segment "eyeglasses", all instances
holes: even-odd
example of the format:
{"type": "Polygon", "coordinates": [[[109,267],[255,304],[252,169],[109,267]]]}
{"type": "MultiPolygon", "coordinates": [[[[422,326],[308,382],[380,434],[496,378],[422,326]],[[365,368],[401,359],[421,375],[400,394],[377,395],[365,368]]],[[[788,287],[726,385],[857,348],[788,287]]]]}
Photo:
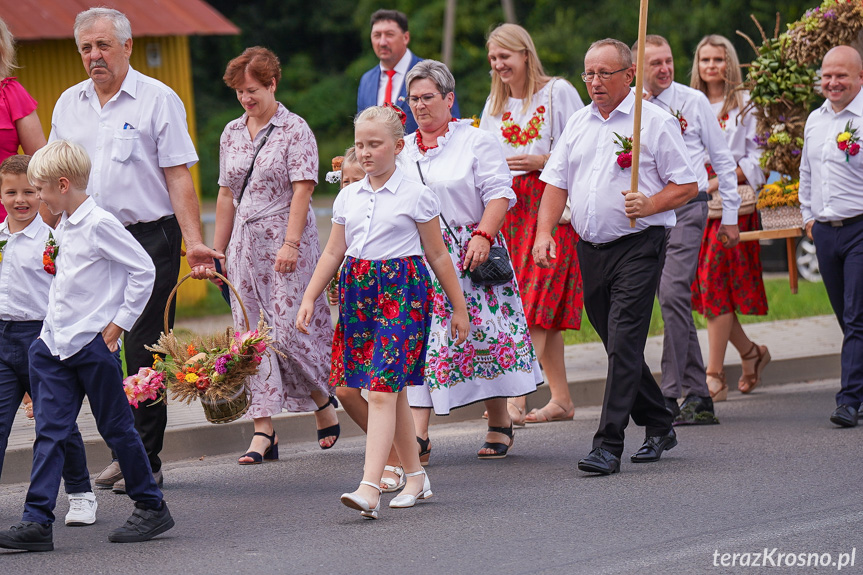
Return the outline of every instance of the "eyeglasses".
{"type": "Polygon", "coordinates": [[[581,74],[581,77],[584,82],[589,83],[593,81],[596,76],[599,76],[602,81],[606,81],[610,79],[613,75],[623,71],[629,70],[631,67],[626,67],[612,72],[602,71],[594,73],[595,72],[586,72],[581,74]]]}
{"type": "Polygon", "coordinates": [[[420,100],[426,105],[429,105],[434,99],[436,95],[445,95],[442,93],[430,93],[419,96],[408,96],[408,102],[410,106],[416,106],[420,100]]]}

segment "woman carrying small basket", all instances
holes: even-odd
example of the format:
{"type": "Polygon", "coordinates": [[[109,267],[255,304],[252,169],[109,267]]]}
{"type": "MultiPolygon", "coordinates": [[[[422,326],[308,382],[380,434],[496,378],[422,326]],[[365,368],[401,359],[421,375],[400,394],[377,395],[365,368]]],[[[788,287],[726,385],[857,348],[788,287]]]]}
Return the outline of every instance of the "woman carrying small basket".
{"type": "MultiPolygon", "coordinates": [[[[235,286],[252,319],[263,313],[277,352],[266,355],[256,375],[249,377],[250,406],[246,416],[254,419],[255,433],[247,453],[239,458],[239,464],[254,464],[278,459],[277,440],[271,417],[285,410],[296,412],[315,411],[321,449],[328,449],[336,442],[340,431],[328,381],[333,328],[329,309],[323,296],[316,300],[308,336],[294,330],[297,309],[320,255],[318,233],[309,200],[317,180],[318,160],[315,138],[305,121],[289,111],[274,98],[281,71],[279,60],[269,49],[251,47],[229,63],[223,80],[234,90],[246,113],[226,126],[220,141],[220,171],[214,246],[226,255],[227,276],[235,286]]],[[[231,301],[235,327],[244,332],[241,306],[235,296],[231,301]]]]}

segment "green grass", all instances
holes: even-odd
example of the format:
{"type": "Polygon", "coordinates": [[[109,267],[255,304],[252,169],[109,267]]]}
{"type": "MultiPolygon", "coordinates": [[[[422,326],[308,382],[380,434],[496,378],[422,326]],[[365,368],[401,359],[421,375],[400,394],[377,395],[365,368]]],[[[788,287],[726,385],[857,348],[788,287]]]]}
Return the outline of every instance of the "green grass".
{"type": "MultiPolygon", "coordinates": [[[[745,324],[833,314],[823,283],[799,282],[798,295],[791,294],[787,277],[764,280],[768,301],[768,314],[763,316],[739,316],[741,323],[745,324]]],[[[590,323],[585,312],[582,317],[582,329],[577,331],[573,330],[564,332],[564,340],[566,345],[601,341],[599,337],[590,323]]],[[[663,323],[657,299],[654,304],[649,335],[654,336],[663,334],[663,323]]],[[[701,329],[706,328],[706,319],[701,315],[693,311],[696,328],[701,329]]]]}
{"type": "Polygon", "coordinates": [[[228,314],[232,313],[230,307],[221,296],[219,288],[207,280],[206,284],[207,289],[205,298],[201,301],[193,304],[177,304],[175,319],[194,318],[228,314]]]}

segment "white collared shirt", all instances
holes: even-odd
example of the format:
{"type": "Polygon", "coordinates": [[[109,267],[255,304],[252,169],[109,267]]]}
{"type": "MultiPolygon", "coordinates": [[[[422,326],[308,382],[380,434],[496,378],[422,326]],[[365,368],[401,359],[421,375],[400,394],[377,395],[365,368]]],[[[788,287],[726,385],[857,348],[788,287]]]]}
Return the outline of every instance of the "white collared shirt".
{"type": "Polygon", "coordinates": [[[709,101],[703,92],[672,81],[670,86],[658,95],[651,97],[650,101],[671,114],[679,113],[687,123],[682,135],[687,150],[691,168],[696,174],[699,191],[706,191],[708,186],[708,175],[704,165],[707,157],[719,179],[719,192],[722,202],[722,225],[737,225],[738,221],[737,213],[741,200],[737,187],[736,164],[709,101]]]}
{"type": "MultiPolygon", "coordinates": [[[[614,139],[615,132],[625,137],[632,137],[635,96],[631,91],[605,120],[593,103],[572,115],[541,176],[542,181],[568,191],[572,212],[572,226],[581,238],[594,243],[606,243],[653,226],[673,227],[676,223],[675,212],[671,210],[636,219],[636,228],[630,228],[630,221],[625,215],[623,191],[630,189],[631,168],[620,169],[615,152],[620,150],[614,139]]],[[[642,104],[641,159],[639,169],[639,191],[649,197],[658,193],[671,181],[679,185],[696,182],[696,177],[689,165],[688,156],[677,119],[649,101],[642,104]]]]}
{"type": "Polygon", "coordinates": [[[102,108],[92,80],[87,80],[69,88],[62,94],[54,108],[49,142],[60,139],[72,141],[84,147],[91,158],[92,166],[87,192],[99,206],[116,216],[125,225],[156,220],[174,213],[167,189],[164,168],[182,165],[190,166],[197,162],[197,155],[189,133],[183,103],[172,89],[161,82],[140,73],[130,67],[119,91],[102,108]]]}
{"type": "MultiPolygon", "coordinates": [[[[746,178],[748,184],[758,192],[765,182],[765,174],[760,165],[761,150],[755,140],[757,133],[757,119],[751,110],[741,117],[739,108],[735,107],[727,112],[727,116],[719,118],[724,102],[720,101],[715,103],[711,103],[711,107],[718,121],[732,155],[746,178]]],[[[749,93],[744,91],[742,94],[744,110],[749,101],[749,93]]]]}
{"type": "Polygon", "coordinates": [[[0,241],[8,241],[2,253],[2,262],[0,262],[0,320],[9,321],[41,321],[45,318],[48,302],[48,294],[53,276],[44,271],[42,257],[49,236],[50,228],[37,214],[26,228],[16,233],[10,233],[8,227],[8,218],[0,226],[0,241]]]}
{"type": "Polygon", "coordinates": [[[367,175],[363,180],[354,183],[341,190],[333,205],[333,223],[345,226],[345,234],[347,247],[346,255],[365,260],[382,260],[422,255],[420,236],[416,224],[430,221],[440,213],[440,203],[436,195],[427,187],[407,177],[397,166],[394,173],[381,188],[374,190],[367,175]]]}
{"type": "MultiPolygon", "coordinates": [[[[550,153],[552,146],[550,142],[558,140],[568,120],[574,112],[584,107],[583,101],[575,88],[563,78],[553,78],[532,96],[527,112],[522,112],[523,100],[519,98],[509,98],[504,112],[496,116],[491,116],[489,112],[490,99],[487,100],[481,116],[480,129],[488,131],[497,137],[502,144],[507,157],[524,154],[543,155],[550,153]],[[519,134],[524,132],[527,143],[517,140],[513,142],[512,126],[518,126],[519,134]],[[508,112],[508,119],[504,122],[503,117],[508,112]]],[[[525,171],[512,171],[513,177],[525,174],[525,171]]]]}
{"type": "Polygon", "coordinates": [[[849,120],[857,130],[856,137],[863,137],[863,90],[839,113],[835,113],[829,100],[809,115],[805,128],[801,162],[799,196],[804,223],[814,219],[822,222],[843,220],[863,214],[863,151],[851,157],[838,148],[837,138],[844,130],[849,120]]]}
{"type": "Polygon", "coordinates": [[[59,247],[55,262],[56,274],[50,290],[47,316],[40,336],[53,355],[66,359],[79,351],[112,322],[124,330],[129,331],[142,312],[151,295],[155,277],[155,269],[151,259],[141,246],[114,216],[97,206],[92,198],[87,198],[71,216],[64,214],[53,235],[59,247]]]}
{"type": "MultiPolygon", "coordinates": [[[[396,73],[393,75],[392,82],[392,93],[391,91],[392,102],[402,107],[407,105],[407,103],[401,103],[397,102],[402,87],[407,73],[408,73],[411,60],[413,56],[408,48],[405,53],[393,69],[396,73]]],[[[380,70],[379,85],[377,95],[377,105],[380,106],[384,103],[388,78],[386,71],[381,63],[379,66],[380,70]]]]}
{"type": "Polygon", "coordinates": [[[511,187],[512,177],[505,158],[502,146],[496,137],[486,131],[473,127],[471,119],[450,122],[448,132],[437,139],[438,147],[430,149],[423,156],[416,145],[416,133],[405,136],[405,147],[398,157],[400,165],[409,178],[420,180],[417,162],[420,167],[425,184],[433,190],[440,200],[442,215],[452,227],[478,223],[481,219],[486,206],[491,200],[505,198],[509,201],[508,209],[515,205],[516,197],[511,187]]]}

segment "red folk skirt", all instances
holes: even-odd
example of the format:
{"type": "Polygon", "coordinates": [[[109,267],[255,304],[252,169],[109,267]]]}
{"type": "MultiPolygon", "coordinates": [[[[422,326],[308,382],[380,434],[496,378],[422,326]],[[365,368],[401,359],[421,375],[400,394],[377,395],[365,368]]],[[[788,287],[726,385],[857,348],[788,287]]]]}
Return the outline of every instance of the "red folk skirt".
{"type": "Polygon", "coordinates": [[[564,330],[580,328],[583,302],[581,274],[575,248],[579,237],[570,225],[558,225],[551,231],[556,244],[557,257],[553,268],[543,269],[534,263],[532,249],[536,233],[538,211],[545,184],[540,181],[538,170],[513,178],[513,188],[517,197],[516,203],[507,213],[503,230],[513,265],[528,325],[548,329],[564,330]]]}
{"type": "MultiPolygon", "coordinates": [[[[723,247],[717,236],[721,223],[721,219],[710,219],[706,226],[700,251],[696,277],[692,285],[692,308],[708,318],[712,318],[732,312],[745,315],[767,315],[768,305],[762,275],[762,266],[760,258],[760,244],[756,241],[741,242],[732,249],[723,247]]],[[[740,232],[758,230],[758,213],[739,216],[738,223],[740,232]]]]}

